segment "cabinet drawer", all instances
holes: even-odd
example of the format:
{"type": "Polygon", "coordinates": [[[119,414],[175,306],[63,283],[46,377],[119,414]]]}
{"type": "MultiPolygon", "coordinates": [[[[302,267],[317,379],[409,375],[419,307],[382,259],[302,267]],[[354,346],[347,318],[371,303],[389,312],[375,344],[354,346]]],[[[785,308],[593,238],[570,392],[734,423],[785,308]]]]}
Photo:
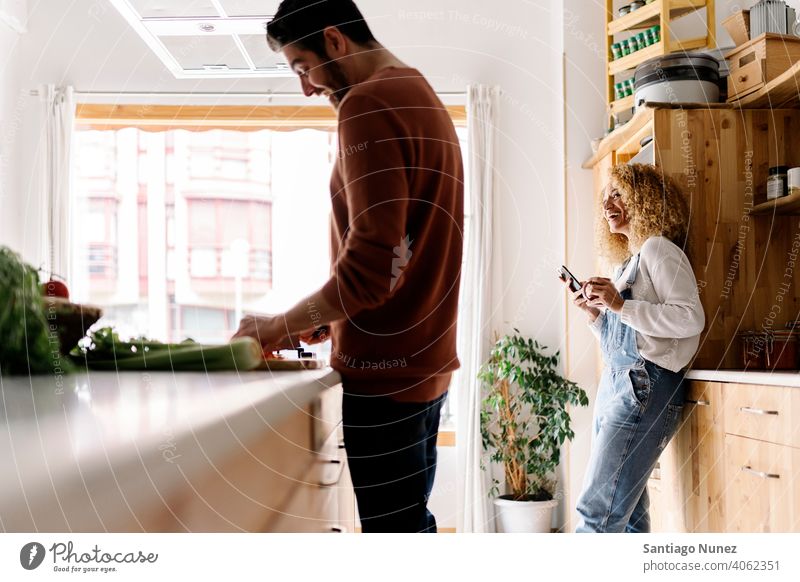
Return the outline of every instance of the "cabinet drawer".
{"type": "Polygon", "coordinates": [[[342,477],[346,467],[345,457],[319,455],[312,470],[295,486],[295,490],[291,498],[285,506],[275,513],[275,517],[268,527],[268,531],[283,533],[330,533],[348,530],[340,522],[340,487],[345,481],[342,477]]]}
{"type": "Polygon", "coordinates": [[[319,398],[315,403],[312,410],[314,418],[314,440],[315,450],[319,451],[341,423],[342,417],[342,408],[343,390],[341,384],[323,391],[319,398]]]}
{"type": "Polygon", "coordinates": [[[729,98],[732,97],[740,98],[751,92],[756,90],[765,84],[764,67],[764,61],[757,58],[735,71],[731,71],[728,80],[728,92],[729,98]]]}
{"type": "Polygon", "coordinates": [[[326,518],[326,510],[327,492],[312,481],[306,481],[297,485],[294,494],[287,505],[275,513],[275,517],[266,530],[273,533],[321,533],[325,531],[329,522],[326,518]]]}
{"type": "Polygon", "coordinates": [[[275,426],[266,426],[262,434],[255,442],[242,442],[229,428],[209,438],[209,443],[198,439],[197,444],[201,450],[215,446],[210,439],[229,439],[236,443],[235,452],[224,462],[211,463],[195,469],[192,476],[187,475],[187,484],[173,495],[165,496],[165,504],[181,530],[196,532],[213,532],[260,531],[274,516],[277,509],[283,507],[292,494],[297,483],[314,466],[315,458],[311,451],[311,422],[309,409],[300,409],[275,426]]]}
{"type": "Polygon", "coordinates": [[[800,417],[800,388],[789,388],[770,386],[729,384],[724,387],[723,399],[725,404],[724,419],[726,433],[747,437],[789,446],[800,447],[800,430],[792,423],[800,417]]]}
{"type": "Polygon", "coordinates": [[[726,478],[727,482],[726,499],[726,532],[800,532],[800,491],[797,473],[800,468],[800,455],[797,449],[727,434],[725,440],[726,478]]]}

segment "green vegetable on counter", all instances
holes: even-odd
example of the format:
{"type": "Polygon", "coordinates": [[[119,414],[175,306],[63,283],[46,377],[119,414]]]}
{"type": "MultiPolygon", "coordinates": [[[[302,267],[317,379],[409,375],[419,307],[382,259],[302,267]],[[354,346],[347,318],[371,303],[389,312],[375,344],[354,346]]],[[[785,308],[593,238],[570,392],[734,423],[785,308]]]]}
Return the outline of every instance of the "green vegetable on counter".
{"type": "Polygon", "coordinates": [[[84,360],[87,367],[100,370],[117,370],[124,371],[141,370],[164,371],[245,371],[255,369],[263,363],[262,348],[254,338],[240,338],[224,345],[203,345],[190,340],[177,344],[167,344],[141,337],[123,341],[113,328],[105,327],[93,331],[69,354],[77,360],[84,360]]]}
{"type": "Polygon", "coordinates": [[[41,294],[38,275],[35,269],[23,262],[19,255],[7,247],[0,247],[0,375],[52,374],[59,376],[72,370],[68,360],[60,355],[58,335],[55,330],[51,330],[47,320],[44,301],[41,294]]]}

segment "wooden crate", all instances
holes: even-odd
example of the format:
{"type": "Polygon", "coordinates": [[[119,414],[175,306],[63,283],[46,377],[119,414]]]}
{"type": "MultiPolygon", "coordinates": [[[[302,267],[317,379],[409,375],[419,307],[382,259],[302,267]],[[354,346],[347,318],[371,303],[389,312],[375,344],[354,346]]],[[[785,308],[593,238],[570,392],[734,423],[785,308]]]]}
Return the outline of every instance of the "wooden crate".
{"type": "Polygon", "coordinates": [[[728,101],[732,102],[758,90],[770,81],[778,77],[792,67],[796,62],[800,61],[800,38],[793,36],[766,33],[738,47],[726,55],[729,64],[730,74],[728,78],[728,101]]]}
{"type": "Polygon", "coordinates": [[[750,41],[750,15],[749,10],[742,10],[733,14],[721,22],[723,26],[729,34],[737,47],[750,41]]]}

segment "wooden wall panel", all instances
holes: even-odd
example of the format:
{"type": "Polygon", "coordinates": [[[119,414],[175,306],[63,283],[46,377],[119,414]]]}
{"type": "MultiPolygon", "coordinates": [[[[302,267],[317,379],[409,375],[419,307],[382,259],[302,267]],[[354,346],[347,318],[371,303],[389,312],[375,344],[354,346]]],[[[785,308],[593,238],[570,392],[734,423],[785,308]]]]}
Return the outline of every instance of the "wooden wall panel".
{"type": "Polygon", "coordinates": [[[787,278],[785,271],[794,244],[800,246],[800,217],[780,216],[750,216],[748,212],[753,205],[765,201],[768,168],[775,165],[800,166],[800,110],[677,109],[655,110],[654,125],[657,164],[682,185],[691,205],[690,253],[707,317],[707,324],[693,368],[740,368],[739,348],[734,336],[741,330],[768,328],[778,329],[797,316],[800,308],[800,264],[787,278]],[[781,294],[779,290],[785,279],[789,284],[781,294]]]}

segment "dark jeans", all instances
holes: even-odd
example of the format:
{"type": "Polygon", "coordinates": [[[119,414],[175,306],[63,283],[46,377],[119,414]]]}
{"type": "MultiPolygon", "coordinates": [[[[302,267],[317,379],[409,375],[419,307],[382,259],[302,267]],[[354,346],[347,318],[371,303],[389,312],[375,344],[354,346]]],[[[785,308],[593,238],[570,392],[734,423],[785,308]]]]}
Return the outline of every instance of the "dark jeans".
{"type": "Polygon", "coordinates": [[[445,395],[427,403],[412,403],[398,402],[390,398],[345,394],[343,401],[343,418],[344,440],[363,533],[436,532],[436,520],[426,507],[433,484],[436,467],[436,448],[441,406],[445,395]]]}

